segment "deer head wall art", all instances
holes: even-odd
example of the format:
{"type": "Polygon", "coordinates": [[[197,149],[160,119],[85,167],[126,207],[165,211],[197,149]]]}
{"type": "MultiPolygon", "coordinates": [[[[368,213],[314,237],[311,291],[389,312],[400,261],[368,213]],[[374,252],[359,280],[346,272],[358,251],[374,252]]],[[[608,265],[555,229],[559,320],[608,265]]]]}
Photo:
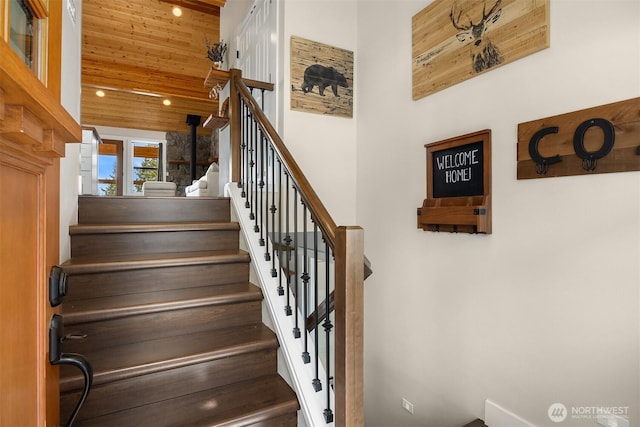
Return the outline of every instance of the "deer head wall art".
{"type": "Polygon", "coordinates": [[[454,28],[459,31],[456,35],[457,40],[470,46],[471,48],[471,58],[473,70],[478,73],[494,66],[499,65],[502,61],[502,57],[499,50],[491,41],[489,37],[486,33],[493,24],[499,20],[502,10],[500,7],[502,0],[497,0],[487,13],[485,0],[482,11],[482,18],[475,24],[467,12],[462,9],[456,10],[457,2],[454,1],[450,14],[451,21],[454,28]],[[463,12],[469,23],[465,23],[462,18],[463,12]]]}
{"type": "Polygon", "coordinates": [[[545,48],[549,46],[549,0],[436,0],[413,17],[412,25],[413,33],[412,55],[413,61],[413,98],[418,99],[485,72],[545,48]]]}

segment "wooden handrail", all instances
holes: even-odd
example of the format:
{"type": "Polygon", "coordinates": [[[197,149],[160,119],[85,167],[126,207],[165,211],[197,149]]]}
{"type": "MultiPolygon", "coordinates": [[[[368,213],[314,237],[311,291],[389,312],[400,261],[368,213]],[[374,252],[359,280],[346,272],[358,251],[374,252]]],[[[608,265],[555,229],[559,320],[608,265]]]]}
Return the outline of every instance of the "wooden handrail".
{"type": "MultiPolygon", "coordinates": [[[[265,89],[264,85],[257,85],[255,81],[243,80],[241,70],[229,70],[230,88],[229,113],[232,165],[231,177],[244,191],[243,182],[241,147],[243,139],[242,135],[243,105],[249,110],[253,122],[257,123],[262,132],[261,136],[270,142],[270,146],[287,176],[287,182],[297,190],[294,200],[299,196],[315,225],[319,229],[326,244],[330,249],[325,251],[327,263],[333,258],[335,291],[329,292],[329,281],[326,282],[326,294],[331,294],[323,303],[325,312],[321,314],[322,307],[316,307],[312,315],[316,323],[320,315],[324,319],[327,337],[333,325],[327,314],[335,308],[335,339],[334,352],[335,360],[334,373],[335,419],[329,403],[332,399],[327,396],[327,406],[323,413],[326,423],[334,421],[336,426],[364,426],[363,384],[364,280],[371,272],[370,264],[364,256],[364,233],[361,227],[338,227],[278,134],[252,95],[249,87],[265,89]]],[[[292,246],[287,242],[285,251],[298,251],[297,243],[292,246]]],[[[282,252],[282,243],[276,239],[271,245],[282,252]]],[[[262,181],[259,190],[257,186],[247,191],[264,191],[262,181]]],[[[247,167],[253,167],[253,158],[247,160],[247,167]]],[[[309,319],[303,318],[303,327],[308,325],[309,319]]],[[[326,388],[330,382],[327,366],[326,388]]],[[[245,207],[252,206],[248,196],[245,207]]],[[[262,230],[256,221],[255,231],[262,230]]],[[[287,291],[296,294],[298,284],[295,289],[287,291]]],[[[307,251],[305,239],[302,251],[307,251]]],[[[311,391],[316,397],[318,388],[311,391]]],[[[251,144],[247,150],[255,150],[251,144]]],[[[267,223],[267,235],[271,234],[267,223]]],[[[306,227],[301,235],[306,236],[306,227]]],[[[330,267],[326,264],[327,276],[330,267]]],[[[258,220],[258,213],[253,219],[258,220]]]]}
{"type": "MultiPolygon", "coordinates": [[[[291,179],[298,189],[303,200],[331,248],[335,248],[337,226],[325,207],[322,203],[284,143],[268,119],[251,94],[249,89],[241,77],[241,70],[230,70],[231,89],[236,90],[248,106],[262,130],[272,142],[274,150],[282,161],[283,166],[287,171],[291,179]]],[[[239,111],[239,99],[235,102],[232,95],[230,102],[230,115],[239,111]]],[[[232,127],[232,156],[235,152],[232,127]]],[[[234,169],[239,170],[240,166],[234,164],[234,169]]],[[[234,183],[240,178],[236,177],[234,172],[234,183]]],[[[239,153],[239,134],[237,142],[239,153]]],[[[238,121],[238,135],[240,125],[238,121]]]]}

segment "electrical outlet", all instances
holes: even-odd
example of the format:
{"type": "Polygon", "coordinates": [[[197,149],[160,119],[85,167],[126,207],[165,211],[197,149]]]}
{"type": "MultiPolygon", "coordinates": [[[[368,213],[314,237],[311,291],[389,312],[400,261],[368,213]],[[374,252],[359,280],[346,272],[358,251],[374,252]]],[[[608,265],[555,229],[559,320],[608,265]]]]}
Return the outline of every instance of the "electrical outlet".
{"type": "Polygon", "coordinates": [[[414,414],[414,408],[413,404],[404,398],[402,398],[402,402],[401,405],[403,409],[404,409],[411,414],[414,414]]]}

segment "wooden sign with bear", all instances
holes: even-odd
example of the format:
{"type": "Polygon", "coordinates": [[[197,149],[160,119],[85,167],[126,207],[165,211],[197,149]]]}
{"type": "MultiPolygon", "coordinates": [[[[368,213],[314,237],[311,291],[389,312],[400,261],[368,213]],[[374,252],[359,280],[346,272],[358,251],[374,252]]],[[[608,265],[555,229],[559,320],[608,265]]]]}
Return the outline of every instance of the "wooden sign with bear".
{"type": "Polygon", "coordinates": [[[291,37],[291,109],[319,114],[334,115],[351,118],[353,115],[353,52],[297,37],[291,37]]]}

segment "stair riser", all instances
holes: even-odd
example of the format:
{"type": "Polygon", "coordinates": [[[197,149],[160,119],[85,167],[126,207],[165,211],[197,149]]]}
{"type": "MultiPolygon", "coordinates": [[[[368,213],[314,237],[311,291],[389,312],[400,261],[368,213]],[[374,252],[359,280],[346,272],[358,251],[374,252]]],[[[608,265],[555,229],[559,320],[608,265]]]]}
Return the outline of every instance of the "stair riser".
{"type": "Polygon", "coordinates": [[[183,197],[173,198],[127,197],[81,197],[79,199],[79,209],[78,216],[79,224],[116,224],[178,222],[228,222],[230,218],[230,201],[225,198],[216,199],[183,197]]]}
{"type": "Polygon", "coordinates": [[[95,322],[70,324],[65,320],[65,333],[79,332],[88,335],[84,340],[69,340],[64,342],[64,351],[81,353],[101,348],[198,332],[261,322],[261,301],[251,301],[240,303],[208,306],[118,318],[95,322]]]}
{"type": "Polygon", "coordinates": [[[152,254],[178,252],[210,251],[219,250],[239,250],[239,236],[237,230],[197,230],[195,231],[163,231],[143,233],[80,234],[71,236],[71,253],[72,257],[91,255],[98,253],[108,256],[113,255],[134,255],[142,252],[152,254]]]}
{"type": "Polygon", "coordinates": [[[242,282],[247,280],[249,269],[249,263],[232,263],[184,266],[109,272],[90,274],[84,274],[69,276],[67,281],[69,292],[64,302],[68,303],[82,299],[177,289],[181,289],[242,282]]]}
{"type": "MultiPolygon", "coordinates": [[[[79,421],[89,416],[93,417],[107,414],[121,410],[156,402],[229,384],[271,374],[277,369],[275,350],[250,353],[157,373],[150,375],[144,375],[94,387],[91,392],[78,417],[79,421]]],[[[61,411],[63,415],[70,413],[79,398],[79,392],[71,392],[61,395],[61,411]]]]}

